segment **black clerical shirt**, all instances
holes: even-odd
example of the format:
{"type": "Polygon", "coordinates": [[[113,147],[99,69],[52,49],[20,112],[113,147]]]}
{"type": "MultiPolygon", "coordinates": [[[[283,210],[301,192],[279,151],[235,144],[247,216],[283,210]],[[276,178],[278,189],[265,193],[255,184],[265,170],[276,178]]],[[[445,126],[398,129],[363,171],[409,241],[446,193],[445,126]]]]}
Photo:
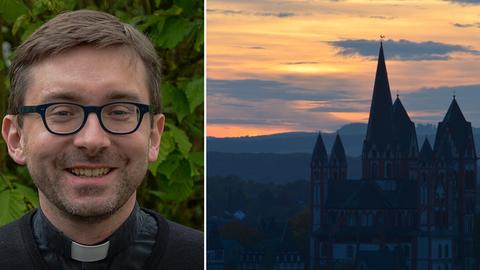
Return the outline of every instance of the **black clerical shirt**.
{"type": "Polygon", "coordinates": [[[41,210],[36,212],[33,218],[33,231],[36,242],[41,254],[49,266],[53,269],[89,270],[104,269],[126,269],[139,270],[143,268],[143,265],[150,255],[155,242],[157,230],[157,225],[155,219],[151,216],[143,211],[136,205],[133,211],[124,223],[109,238],[102,242],[109,241],[106,254],[106,258],[102,258],[89,262],[82,261],[72,258],[72,240],[66,237],[63,233],[59,231],[50,223],[41,210]]]}
{"type": "Polygon", "coordinates": [[[204,266],[204,238],[201,232],[170,221],[153,211],[136,207],[132,214],[122,226],[109,239],[109,248],[106,254],[106,258],[95,262],[80,262],[71,258],[71,241],[51,225],[38,209],[31,211],[18,220],[0,228],[0,269],[13,270],[44,270],[97,269],[132,270],[138,269],[149,270],[162,270],[166,269],[185,270],[201,270],[204,266]]]}

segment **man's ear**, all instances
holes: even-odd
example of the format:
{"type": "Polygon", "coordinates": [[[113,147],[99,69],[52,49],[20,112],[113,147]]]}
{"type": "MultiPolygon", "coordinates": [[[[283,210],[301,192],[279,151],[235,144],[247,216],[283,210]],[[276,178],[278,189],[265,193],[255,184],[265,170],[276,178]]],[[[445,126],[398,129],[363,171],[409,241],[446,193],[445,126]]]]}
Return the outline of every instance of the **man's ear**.
{"type": "Polygon", "coordinates": [[[13,115],[6,115],[3,120],[2,127],[2,135],[6,143],[9,155],[15,162],[21,165],[24,165],[26,161],[23,141],[22,136],[22,131],[19,125],[17,116],[13,115]]]}
{"type": "Polygon", "coordinates": [[[161,138],[162,132],[163,134],[164,124],[165,118],[163,114],[155,114],[153,120],[153,124],[151,129],[150,138],[148,157],[148,161],[152,162],[156,161],[159,153],[161,138]]]}

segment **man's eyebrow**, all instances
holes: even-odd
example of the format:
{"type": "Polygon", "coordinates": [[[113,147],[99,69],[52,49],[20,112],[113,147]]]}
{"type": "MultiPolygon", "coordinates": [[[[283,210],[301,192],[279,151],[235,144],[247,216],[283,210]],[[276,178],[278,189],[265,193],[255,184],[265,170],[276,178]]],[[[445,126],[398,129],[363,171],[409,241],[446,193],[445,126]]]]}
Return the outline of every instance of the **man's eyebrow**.
{"type": "Polygon", "coordinates": [[[48,93],[40,100],[43,102],[48,102],[60,100],[65,101],[78,102],[82,100],[81,96],[76,93],[77,92],[71,91],[53,91],[48,93]]]}
{"type": "Polygon", "coordinates": [[[136,91],[132,90],[115,90],[117,91],[113,91],[106,95],[105,99],[108,100],[124,100],[139,101],[140,99],[136,91]]]}
{"type": "MultiPolygon", "coordinates": [[[[43,103],[48,102],[59,101],[78,102],[83,103],[85,98],[76,91],[72,91],[53,91],[48,93],[42,98],[41,102],[43,103]]],[[[106,102],[110,101],[119,100],[140,101],[140,98],[136,92],[132,90],[114,90],[110,92],[105,96],[101,98],[106,102]]]]}

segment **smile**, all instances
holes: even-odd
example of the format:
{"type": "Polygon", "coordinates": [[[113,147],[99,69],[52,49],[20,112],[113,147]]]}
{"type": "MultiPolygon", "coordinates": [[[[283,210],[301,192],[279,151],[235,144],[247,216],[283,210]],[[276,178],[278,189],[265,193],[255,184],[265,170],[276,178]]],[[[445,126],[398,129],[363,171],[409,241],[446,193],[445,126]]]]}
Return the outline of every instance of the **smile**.
{"type": "Polygon", "coordinates": [[[94,177],[98,177],[103,176],[109,173],[112,170],[109,168],[97,168],[93,169],[85,168],[72,168],[68,170],[71,173],[77,176],[94,177]]]}

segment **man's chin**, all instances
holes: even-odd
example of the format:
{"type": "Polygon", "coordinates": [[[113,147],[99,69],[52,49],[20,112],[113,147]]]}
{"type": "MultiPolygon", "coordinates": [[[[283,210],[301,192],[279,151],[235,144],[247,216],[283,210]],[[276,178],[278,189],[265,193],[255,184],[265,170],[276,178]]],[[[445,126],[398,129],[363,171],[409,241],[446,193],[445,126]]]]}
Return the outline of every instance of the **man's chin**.
{"type": "Polygon", "coordinates": [[[102,219],[106,218],[110,216],[117,211],[120,207],[118,201],[112,200],[105,200],[105,198],[94,196],[83,197],[83,198],[62,203],[62,204],[59,208],[65,212],[69,217],[76,219],[102,219]]]}

